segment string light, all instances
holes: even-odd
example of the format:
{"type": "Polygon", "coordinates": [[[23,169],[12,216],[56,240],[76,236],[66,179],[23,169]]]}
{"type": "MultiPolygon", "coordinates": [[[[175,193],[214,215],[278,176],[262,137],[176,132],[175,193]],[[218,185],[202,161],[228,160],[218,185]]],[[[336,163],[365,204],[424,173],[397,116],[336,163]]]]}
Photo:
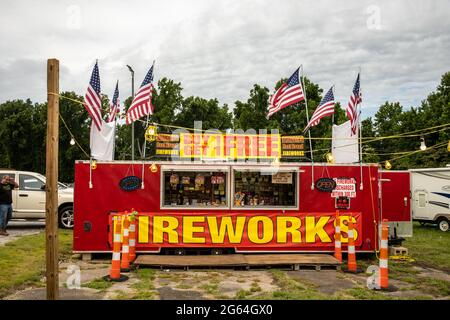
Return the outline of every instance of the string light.
{"type": "Polygon", "coordinates": [[[391,162],[387,160],[385,163],[385,167],[388,171],[389,170],[392,168],[392,164],[390,163],[391,162]]]}
{"type": "Polygon", "coordinates": [[[70,145],[73,145],[71,146],[75,145],[75,141],[72,135],[70,142],[70,145]]]}
{"type": "Polygon", "coordinates": [[[325,156],[326,159],[329,164],[333,164],[334,162],[334,157],[332,153],[327,153],[325,156]]]}
{"type": "Polygon", "coordinates": [[[426,146],[424,137],[422,135],[421,139],[420,150],[425,151],[427,148],[427,146],[426,146]]]}
{"type": "Polygon", "coordinates": [[[97,161],[96,160],[92,160],[91,167],[92,170],[95,170],[97,167],[97,161]]]}
{"type": "Polygon", "coordinates": [[[154,162],[149,168],[152,173],[156,173],[158,170],[158,168],[156,164],[154,162]]]}

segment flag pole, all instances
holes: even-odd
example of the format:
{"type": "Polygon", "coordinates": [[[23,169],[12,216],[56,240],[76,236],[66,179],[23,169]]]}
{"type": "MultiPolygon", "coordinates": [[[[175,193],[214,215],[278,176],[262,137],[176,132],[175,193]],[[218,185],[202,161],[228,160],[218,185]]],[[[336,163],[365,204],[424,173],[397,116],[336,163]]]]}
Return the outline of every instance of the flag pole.
{"type": "MultiPolygon", "coordinates": [[[[361,118],[360,120],[361,114],[361,109],[362,99],[360,99],[361,101],[359,104],[358,124],[358,128],[359,134],[358,133],[359,139],[359,148],[360,172],[360,190],[363,190],[363,178],[362,159],[362,133],[361,118]]],[[[359,94],[361,97],[361,67],[359,67],[359,71],[358,75],[359,75],[360,86],[360,90],[359,94]]]]}
{"type": "MultiPolygon", "coordinates": [[[[333,97],[335,97],[335,91],[334,90],[335,86],[334,83],[332,87],[333,97]]],[[[333,110],[332,119],[332,127],[334,124],[334,112],[333,110]]]]}
{"type": "MultiPolygon", "coordinates": [[[[144,171],[146,152],[146,139],[144,139],[143,154],[142,167],[141,178],[142,176],[141,183],[141,189],[144,189],[144,183],[145,169],[144,171]]],[[[147,114],[145,130],[147,129],[148,125],[149,117],[149,113],[147,114]]],[[[153,75],[154,73],[154,68],[155,60],[153,60],[152,69],[153,75]]],[[[153,89],[152,87],[151,91],[153,89]]],[[[152,82],[153,84],[153,81],[152,82]]],[[[150,102],[151,104],[151,101],[150,102]]]]}
{"type": "MultiPolygon", "coordinates": [[[[312,166],[311,177],[312,181],[311,182],[311,190],[314,190],[314,165],[313,152],[311,138],[310,129],[308,126],[308,133],[310,149],[311,159],[312,166]]],[[[306,87],[305,88],[303,77],[304,79],[303,69],[303,65],[300,66],[301,70],[301,77],[302,89],[304,90],[305,104],[306,112],[307,122],[309,125],[309,118],[307,102],[306,87]]]]}

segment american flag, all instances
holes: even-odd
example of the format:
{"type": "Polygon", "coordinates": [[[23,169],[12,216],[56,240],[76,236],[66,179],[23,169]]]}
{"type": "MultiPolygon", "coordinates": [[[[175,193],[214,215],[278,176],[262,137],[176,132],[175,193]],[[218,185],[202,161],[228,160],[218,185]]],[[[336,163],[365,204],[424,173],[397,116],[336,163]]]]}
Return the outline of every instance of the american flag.
{"type": "Polygon", "coordinates": [[[113,97],[109,115],[108,119],[108,123],[109,122],[115,121],[116,114],[120,112],[120,103],[118,98],[119,96],[118,82],[117,80],[116,86],[113,97]]]}
{"type": "Polygon", "coordinates": [[[141,85],[139,90],[135,96],[126,114],[126,124],[130,124],[140,118],[144,116],[149,114],[153,114],[153,106],[151,101],[153,88],[153,83],[152,85],[153,77],[153,64],[141,85]]]}
{"type": "Polygon", "coordinates": [[[269,104],[269,109],[267,117],[268,118],[278,111],[284,108],[301,101],[304,100],[304,95],[303,91],[302,86],[299,80],[299,67],[291,76],[286,83],[285,83],[270,97],[269,104]]]}
{"type": "Polygon", "coordinates": [[[84,106],[90,115],[94,124],[95,124],[98,130],[101,130],[102,123],[101,106],[102,106],[100,92],[100,80],[99,73],[98,64],[96,61],[91,77],[90,81],[85,98],[84,106]]]}
{"type": "Polygon", "coordinates": [[[309,129],[309,128],[318,124],[319,124],[321,118],[326,117],[324,116],[332,115],[334,112],[335,103],[333,91],[333,88],[330,88],[329,90],[323,98],[314,112],[309,122],[306,127],[305,126],[304,132],[309,129]]]}
{"type": "Polygon", "coordinates": [[[357,128],[359,119],[358,115],[357,110],[358,105],[362,102],[362,99],[360,89],[360,75],[359,72],[355,83],[355,84],[353,88],[352,94],[350,97],[350,101],[349,101],[347,106],[346,111],[347,116],[350,120],[352,131],[352,135],[355,135],[356,133],[357,128]]]}

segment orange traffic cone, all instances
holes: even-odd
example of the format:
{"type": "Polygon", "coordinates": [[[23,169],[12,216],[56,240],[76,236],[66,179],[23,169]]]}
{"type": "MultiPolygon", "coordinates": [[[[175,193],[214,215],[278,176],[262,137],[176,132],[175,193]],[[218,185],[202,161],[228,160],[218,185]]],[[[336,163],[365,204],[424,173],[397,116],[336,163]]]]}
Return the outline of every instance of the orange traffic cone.
{"type": "Polygon", "coordinates": [[[111,267],[109,275],[104,277],[106,280],[118,282],[124,281],[129,278],[120,274],[120,266],[121,234],[121,225],[122,221],[120,216],[113,216],[113,230],[116,225],[114,232],[113,239],[113,250],[111,267]]]}
{"type": "Polygon", "coordinates": [[[351,213],[350,214],[348,222],[348,247],[347,245],[348,251],[347,249],[348,255],[348,261],[347,268],[346,272],[356,273],[363,272],[357,268],[356,257],[355,247],[354,230],[353,217],[351,213]]]}
{"type": "Polygon", "coordinates": [[[335,229],[335,251],[334,255],[337,260],[341,263],[342,263],[342,259],[341,242],[340,223],[339,211],[337,209],[336,213],[336,217],[335,224],[336,222],[335,229]]]}
{"type": "Polygon", "coordinates": [[[129,260],[131,264],[135,259],[136,257],[135,247],[136,243],[136,221],[135,214],[131,214],[133,215],[130,215],[129,237],[129,260]]]}
{"type": "Polygon", "coordinates": [[[130,271],[129,250],[129,218],[127,213],[123,216],[124,222],[123,226],[122,253],[122,257],[121,261],[120,270],[123,272],[128,272],[130,271]]]}

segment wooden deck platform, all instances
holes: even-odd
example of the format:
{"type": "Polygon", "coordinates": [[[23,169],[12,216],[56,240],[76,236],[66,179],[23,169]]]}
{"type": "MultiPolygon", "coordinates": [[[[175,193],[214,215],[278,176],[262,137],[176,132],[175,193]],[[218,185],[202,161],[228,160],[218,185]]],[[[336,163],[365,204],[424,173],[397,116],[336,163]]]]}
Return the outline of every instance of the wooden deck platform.
{"type": "Polygon", "coordinates": [[[182,268],[187,269],[191,268],[220,267],[239,267],[248,269],[252,268],[271,267],[288,267],[294,270],[298,270],[306,268],[312,268],[316,270],[327,269],[339,269],[340,265],[339,261],[331,255],[327,254],[238,254],[216,255],[154,255],[149,254],[138,256],[134,263],[137,267],[142,266],[164,268],[182,268]]]}

